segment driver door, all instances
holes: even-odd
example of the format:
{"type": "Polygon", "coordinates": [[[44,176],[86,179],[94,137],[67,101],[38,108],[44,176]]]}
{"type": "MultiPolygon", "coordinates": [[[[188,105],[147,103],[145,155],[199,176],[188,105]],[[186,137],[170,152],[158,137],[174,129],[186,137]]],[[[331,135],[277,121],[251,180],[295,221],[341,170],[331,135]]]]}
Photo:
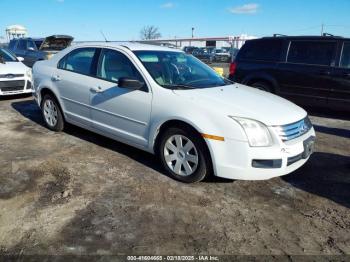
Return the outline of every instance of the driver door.
{"type": "Polygon", "coordinates": [[[148,146],[148,134],[152,102],[152,94],[147,86],[145,81],[136,67],[124,53],[110,49],[103,49],[101,53],[97,73],[96,86],[91,89],[90,97],[91,111],[91,115],[94,128],[114,136],[121,140],[143,147],[148,146]],[[145,83],[144,89],[136,90],[118,87],[118,79],[122,77],[136,79],[145,83]]]}

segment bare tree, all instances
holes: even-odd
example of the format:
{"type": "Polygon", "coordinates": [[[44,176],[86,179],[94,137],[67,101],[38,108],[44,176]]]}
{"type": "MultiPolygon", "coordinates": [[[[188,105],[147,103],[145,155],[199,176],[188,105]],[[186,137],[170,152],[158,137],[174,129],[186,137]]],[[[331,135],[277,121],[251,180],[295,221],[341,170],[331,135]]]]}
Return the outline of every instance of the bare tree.
{"type": "Polygon", "coordinates": [[[160,33],[158,28],[154,26],[144,26],[140,32],[140,35],[142,40],[148,40],[157,39],[161,37],[161,33],[160,33]]]}

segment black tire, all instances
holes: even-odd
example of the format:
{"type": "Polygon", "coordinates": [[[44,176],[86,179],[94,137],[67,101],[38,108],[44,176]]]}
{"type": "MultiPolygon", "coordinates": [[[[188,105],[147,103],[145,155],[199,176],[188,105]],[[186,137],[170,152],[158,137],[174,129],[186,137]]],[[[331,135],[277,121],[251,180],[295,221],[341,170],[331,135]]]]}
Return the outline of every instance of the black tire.
{"type": "MultiPolygon", "coordinates": [[[[161,136],[159,146],[157,150],[162,164],[169,176],[179,181],[186,183],[193,183],[201,181],[205,178],[211,173],[212,169],[211,161],[207,147],[203,139],[195,131],[190,128],[184,127],[179,128],[175,127],[171,127],[164,132],[161,136]],[[198,163],[193,173],[187,176],[183,175],[176,174],[168,165],[165,159],[164,147],[167,141],[175,135],[180,135],[186,138],[192,142],[195,147],[197,153],[198,159],[198,163]]],[[[182,169],[185,166],[181,166],[182,169]]]]}
{"type": "Polygon", "coordinates": [[[45,94],[47,95],[44,95],[41,105],[42,115],[45,123],[47,127],[48,128],[53,131],[60,132],[64,129],[64,119],[61,110],[60,106],[55,97],[49,94],[45,94]],[[44,108],[47,101],[51,101],[57,113],[57,119],[54,125],[52,125],[50,124],[45,116],[44,108]]]}
{"type": "Polygon", "coordinates": [[[256,82],[251,85],[251,86],[260,90],[272,93],[272,87],[268,84],[264,82],[256,82]]]}

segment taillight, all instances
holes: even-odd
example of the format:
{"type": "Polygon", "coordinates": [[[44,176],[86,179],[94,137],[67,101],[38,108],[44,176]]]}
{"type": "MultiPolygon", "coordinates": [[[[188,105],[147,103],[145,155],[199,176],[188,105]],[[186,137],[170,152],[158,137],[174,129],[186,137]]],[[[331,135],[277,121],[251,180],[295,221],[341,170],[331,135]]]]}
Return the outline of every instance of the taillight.
{"type": "Polygon", "coordinates": [[[229,72],[230,76],[233,76],[235,73],[237,67],[237,63],[236,62],[232,62],[231,64],[230,62],[229,72]]]}

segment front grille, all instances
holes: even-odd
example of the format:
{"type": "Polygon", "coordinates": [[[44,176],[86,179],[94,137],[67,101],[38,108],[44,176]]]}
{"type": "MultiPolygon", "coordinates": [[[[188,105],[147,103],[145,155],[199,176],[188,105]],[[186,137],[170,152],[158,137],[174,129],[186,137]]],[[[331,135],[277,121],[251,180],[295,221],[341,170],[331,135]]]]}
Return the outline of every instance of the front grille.
{"type": "Polygon", "coordinates": [[[23,90],[25,85],[25,81],[23,80],[19,80],[15,81],[0,81],[0,90],[4,92],[10,91],[14,91],[23,90]]]}
{"type": "Polygon", "coordinates": [[[312,123],[307,116],[306,118],[294,123],[281,126],[276,126],[274,127],[281,140],[285,142],[296,138],[301,136],[308,132],[312,127],[312,123]]]}
{"type": "Polygon", "coordinates": [[[0,74],[0,78],[4,78],[6,79],[11,78],[24,77],[24,74],[0,74]]]}

